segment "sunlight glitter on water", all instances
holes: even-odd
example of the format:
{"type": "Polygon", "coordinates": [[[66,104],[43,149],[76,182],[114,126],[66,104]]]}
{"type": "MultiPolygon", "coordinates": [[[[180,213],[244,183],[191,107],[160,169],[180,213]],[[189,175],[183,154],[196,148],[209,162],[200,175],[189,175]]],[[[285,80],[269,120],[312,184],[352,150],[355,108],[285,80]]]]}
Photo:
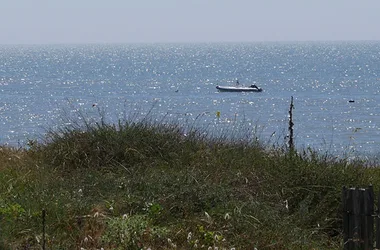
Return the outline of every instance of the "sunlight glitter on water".
{"type": "Polygon", "coordinates": [[[378,66],[380,43],[259,43],[255,44],[199,44],[123,45],[29,46],[0,47],[0,81],[2,97],[0,104],[1,124],[1,143],[16,144],[44,133],[44,129],[56,126],[63,120],[65,115],[74,117],[80,111],[91,117],[99,116],[99,110],[105,113],[109,121],[113,122],[120,118],[139,115],[169,116],[179,122],[194,122],[215,131],[227,130],[244,126],[258,127],[262,137],[267,138],[275,134],[282,139],[287,133],[290,96],[294,96],[295,105],[294,116],[297,143],[301,146],[311,146],[322,150],[326,148],[341,149],[353,146],[366,152],[376,152],[380,142],[379,119],[380,92],[379,85],[380,66],[378,66]],[[265,90],[261,93],[218,93],[214,86],[233,84],[237,79],[244,84],[255,83],[265,90]],[[220,120],[214,115],[220,111],[220,120]]]}

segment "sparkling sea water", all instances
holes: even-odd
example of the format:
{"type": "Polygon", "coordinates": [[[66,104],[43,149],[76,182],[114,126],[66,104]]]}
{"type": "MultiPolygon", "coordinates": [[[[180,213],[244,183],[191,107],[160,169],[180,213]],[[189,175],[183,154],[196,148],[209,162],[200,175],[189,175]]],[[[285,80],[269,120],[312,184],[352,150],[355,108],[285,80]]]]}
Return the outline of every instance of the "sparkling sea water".
{"type": "Polygon", "coordinates": [[[293,95],[295,108],[293,114],[296,145],[301,148],[309,147],[324,152],[340,153],[348,150],[366,154],[378,154],[380,142],[380,42],[305,42],[283,43],[262,43],[200,44],[141,44],[67,45],[0,45],[0,145],[24,146],[27,141],[41,138],[47,129],[69,125],[70,118],[85,119],[102,116],[112,123],[129,116],[138,117],[150,116],[156,119],[172,120],[205,128],[212,133],[236,134],[236,129],[251,128],[262,141],[283,140],[287,133],[290,100],[293,95]],[[242,85],[256,84],[264,90],[260,93],[226,93],[216,91],[216,85],[234,85],[237,78],[242,85]]]}

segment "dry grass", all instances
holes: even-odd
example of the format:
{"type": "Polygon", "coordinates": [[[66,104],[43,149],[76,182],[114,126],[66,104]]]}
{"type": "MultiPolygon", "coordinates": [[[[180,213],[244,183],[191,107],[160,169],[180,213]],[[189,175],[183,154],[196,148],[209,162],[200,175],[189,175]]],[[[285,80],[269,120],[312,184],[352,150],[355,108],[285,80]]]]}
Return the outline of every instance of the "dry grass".
{"type": "Polygon", "coordinates": [[[216,247],[220,249],[338,249],[342,248],[341,233],[340,200],[342,186],[360,186],[379,183],[380,176],[377,168],[363,168],[361,162],[353,163],[317,155],[311,151],[303,154],[289,153],[280,148],[269,151],[257,143],[206,138],[200,131],[191,131],[185,136],[181,127],[173,125],[160,125],[143,122],[112,125],[105,124],[66,129],[49,133],[46,142],[34,144],[27,150],[20,150],[4,147],[0,148],[0,248],[41,249],[42,227],[41,212],[44,207],[47,211],[46,240],[48,249],[101,249],[187,249],[216,247]]]}

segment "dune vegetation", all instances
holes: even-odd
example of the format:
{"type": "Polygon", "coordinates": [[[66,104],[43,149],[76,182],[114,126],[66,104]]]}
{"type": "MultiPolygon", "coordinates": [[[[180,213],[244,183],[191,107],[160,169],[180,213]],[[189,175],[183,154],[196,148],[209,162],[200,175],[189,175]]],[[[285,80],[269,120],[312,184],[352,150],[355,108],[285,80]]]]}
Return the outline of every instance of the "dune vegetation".
{"type": "Polygon", "coordinates": [[[44,141],[32,141],[24,148],[0,147],[0,249],[145,249],[343,249],[341,198],[343,186],[367,186],[373,183],[375,191],[379,189],[380,173],[379,168],[369,167],[362,160],[350,161],[316,153],[312,150],[296,152],[285,147],[268,147],[255,140],[231,140],[224,137],[212,138],[202,131],[194,129],[185,132],[181,126],[173,124],[159,124],[145,120],[139,122],[125,121],[114,124],[97,123],[71,127],[48,132],[44,141]]]}

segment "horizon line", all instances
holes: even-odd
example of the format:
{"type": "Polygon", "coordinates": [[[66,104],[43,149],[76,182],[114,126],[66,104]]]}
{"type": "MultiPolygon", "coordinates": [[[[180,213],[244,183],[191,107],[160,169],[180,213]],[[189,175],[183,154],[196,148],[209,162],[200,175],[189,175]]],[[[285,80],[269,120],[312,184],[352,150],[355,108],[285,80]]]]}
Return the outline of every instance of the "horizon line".
{"type": "Polygon", "coordinates": [[[263,43],[345,43],[350,42],[354,43],[363,42],[380,42],[380,40],[364,40],[366,39],[360,40],[353,39],[351,40],[267,40],[245,41],[162,41],[140,42],[96,42],[90,42],[92,41],[84,42],[53,42],[31,43],[1,43],[0,41],[0,46],[30,46],[49,45],[53,45],[51,46],[58,45],[148,45],[171,44],[253,44],[258,43],[256,44],[263,43]]]}

